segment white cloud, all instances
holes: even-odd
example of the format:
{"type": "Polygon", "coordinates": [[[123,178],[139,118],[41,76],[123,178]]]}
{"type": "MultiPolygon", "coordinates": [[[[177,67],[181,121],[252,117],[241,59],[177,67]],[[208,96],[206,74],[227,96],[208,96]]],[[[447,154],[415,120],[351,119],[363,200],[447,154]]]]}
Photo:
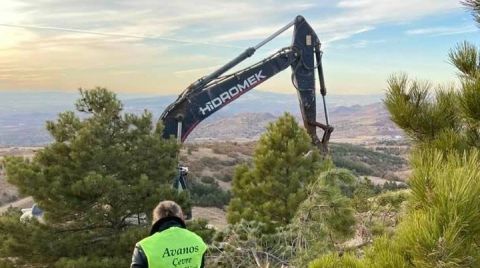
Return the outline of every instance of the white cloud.
{"type": "MultiPolygon", "coordinates": [[[[326,40],[326,42],[332,42],[347,39],[355,35],[375,29],[379,25],[387,23],[402,23],[421,18],[430,15],[438,14],[461,8],[461,6],[457,1],[447,0],[405,0],[401,1],[379,0],[342,0],[333,5],[339,10],[333,13],[322,13],[321,8],[318,9],[320,19],[310,18],[306,17],[309,22],[316,31],[321,40],[326,40]]],[[[260,39],[264,38],[282,26],[282,22],[274,25],[252,27],[252,25],[248,25],[248,29],[231,32],[214,37],[214,40],[223,41],[234,41],[260,39]]]]}
{"type": "Polygon", "coordinates": [[[268,37],[270,35],[279,29],[280,27],[271,26],[269,27],[261,27],[250,29],[251,30],[240,31],[229,33],[219,35],[213,38],[216,40],[221,41],[234,41],[245,40],[260,39],[268,37]]]}
{"type": "Polygon", "coordinates": [[[51,28],[59,31],[48,33],[48,38],[53,35],[64,36],[61,30],[67,31],[77,29],[79,35],[91,33],[129,37],[143,39],[155,38],[159,40],[191,40],[208,45],[212,39],[218,43],[257,39],[263,38],[282,26],[296,14],[306,11],[318,13],[318,18],[307,18],[321,36],[325,36],[330,40],[338,40],[347,38],[355,34],[361,29],[372,29],[383,23],[401,22],[457,8],[461,5],[454,0],[405,0],[401,1],[379,0],[342,0],[337,2],[321,3],[311,0],[293,2],[287,1],[262,0],[232,1],[210,0],[189,1],[141,0],[136,1],[122,0],[111,2],[101,2],[92,0],[76,1],[72,0],[28,1],[15,5],[18,1],[6,0],[7,5],[2,3],[2,9],[6,8],[8,14],[18,14],[15,20],[5,14],[0,23],[35,26],[30,28],[31,32],[39,33],[39,28],[51,28]],[[322,8],[327,5],[338,10],[334,12],[323,12],[322,8]]]}
{"type": "Polygon", "coordinates": [[[371,40],[362,39],[354,42],[346,42],[341,44],[337,44],[336,43],[335,48],[340,49],[362,48],[363,48],[367,47],[371,45],[382,44],[386,42],[388,42],[387,41],[383,39],[379,39],[371,40]]]}
{"type": "Polygon", "coordinates": [[[405,0],[401,1],[381,0],[343,0],[338,3],[337,7],[347,10],[355,11],[359,15],[365,18],[369,18],[372,20],[378,19],[387,20],[411,19],[420,16],[442,12],[449,10],[461,8],[461,5],[459,1],[451,0],[405,0]]]}
{"type": "Polygon", "coordinates": [[[316,21],[312,23],[315,29],[319,29],[320,32],[342,31],[346,31],[354,27],[373,27],[387,23],[399,23],[413,20],[430,15],[437,15],[443,12],[447,12],[456,9],[461,8],[461,6],[457,1],[447,0],[404,0],[400,1],[380,0],[373,1],[369,0],[346,0],[338,2],[337,7],[341,10],[329,18],[324,18],[320,21],[316,21]]]}
{"type": "Polygon", "coordinates": [[[376,1],[370,0],[348,0],[346,1],[340,1],[337,5],[338,7],[343,8],[361,8],[375,4],[376,1]]]}
{"type": "Polygon", "coordinates": [[[335,32],[327,34],[326,33],[327,38],[325,39],[324,43],[331,43],[333,42],[342,40],[347,39],[355,35],[370,31],[374,29],[375,28],[370,26],[366,26],[362,28],[352,29],[348,31],[347,30],[339,32],[335,32]]]}
{"type": "Polygon", "coordinates": [[[472,25],[464,25],[466,26],[448,27],[435,27],[419,28],[407,30],[405,33],[408,35],[420,35],[437,36],[452,35],[468,33],[477,32],[478,30],[479,29],[472,25]]]}
{"type": "Polygon", "coordinates": [[[184,77],[187,75],[194,74],[199,76],[199,75],[203,74],[208,71],[213,71],[217,69],[222,66],[223,66],[223,64],[219,64],[219,65],[210,66],[206,67],[194,68],[183,70],[173,72],[173,74],[174,74],[179,77],[184,77]]]}
{"type": "MultiPolygon", "coordinates": [[[[108,70],[123,78],[113,85],[128,86],[139,80],[135,88],[148,87],[153,91],[159,88],[178,89],[172,77],[182,76],[181,85],[188,84],[188,76],[196,76],[212,69],[212,65],[224,62],[241,50],[235,43],[245,40],[252,41],[252,45],[277,30],[298,14],[311,14],[306,17],[324,43],[331,43],[358,35],[363,40],[356,43],[359,48],[373,43],[360,35],[386,23],[401,23],[459,8],[460,4],[455,0],[404,0],[400,1],[374,0],[344,0],[336,1],[302,0],[298,1],[258,0],[235,1],[213,0],[179,1],[157,0],[119,0],[113,1],[79,0],[3,0],[0,12],[0,22],[11,27],[0,27],[0,48],[2,55],[0,62],[0,76],[5,82],[3,88],[20,83],[25,86],[38,87],[36,81],[28,84],[28,80],[49,81],[41,87],[75,88],[85,81],[94,84],[103,84],[119,78],[108,72],[108,70]],[[225,45],[230,48],[214,47],[214,45],[225,45]],[[181,47],[192,42],[198,45],[181,47]],[[128,75],[136,75],[131,80],[128,75]],[[13,25],[28,27],[20,28],[13,25]]],[[[273,43],[263,51],[277,51],[280,47],[273,43]]],[[[286,33],[282,42],[291,37],[286,33]]]]}

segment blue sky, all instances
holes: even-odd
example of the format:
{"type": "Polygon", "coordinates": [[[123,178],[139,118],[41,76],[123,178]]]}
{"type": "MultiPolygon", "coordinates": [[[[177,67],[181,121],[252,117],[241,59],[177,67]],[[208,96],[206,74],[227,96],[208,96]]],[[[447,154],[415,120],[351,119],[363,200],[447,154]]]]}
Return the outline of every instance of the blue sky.
{"type": "MultiPolygon", "coordinates": [[[[478,44],[479,32],[470,15],[456,0],[408,0],[398,1],[376,0],[341,0],[333,1],[319,0],[283,1],[263,0],[231,1],[209,0],[186,1],[142,0],[97,1],[49,0],[21,1],[17,0],[3,0],[0,15],[0,90],[51,90],[74,91],[79,87],[105,86],[117,92],[134,93],[177,94],[194,80],[206,74],[264,38],[293,19],[296,15],[301,14],[310,22],[324,44],[324,65],[327,87],[332,94],[377,94],[385,91],[387,77],[396,72],[406,72],[412,77],[442,84],[455,81],[455,70],[447,61],[448,52],[456,43],[467,40],[478,44]]],[[[238,67],[246,67],[288,45],[291,40],[291,32],[287,32],[257,52],[255,56],[238,67]]],[[[288,70],[261,85],[260,90],[293,93],[288,70]]]]}

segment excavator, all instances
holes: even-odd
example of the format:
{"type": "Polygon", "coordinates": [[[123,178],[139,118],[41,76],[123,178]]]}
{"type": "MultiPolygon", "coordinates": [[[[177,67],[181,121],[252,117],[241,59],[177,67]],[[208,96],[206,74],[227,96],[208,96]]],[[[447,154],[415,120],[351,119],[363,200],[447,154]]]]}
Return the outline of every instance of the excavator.
{"type": "MultiPolygon", "coordinates": [[[[333,128],[329,123],[327,107],[325,102],[326,90],[323,73],[321,43],[313,29],[302,16],[298,16],[292,21],[255,46],[249,48],[232,60],[210,74],[200,78],[186,88],[173,103],[169,105],[160,117],[164,125],[163,138],[176,137],[181,144],[199,123],[211,115],[270,78],[289,67],[292,69],[291,81],[297,92],[304,126],[314,145],[318,147],[323,154],[328,154],[328,144],[333,128]],[[261,47],[293,26],[294,28],[292,45],[281,49],[272,55],[249,67],[227,75],[223,75],[229,70],[251,56],[261,47]],[[323,106],[325,118],[325,124],[317,122],[315,82],[315,72],[318,72],[320,91],[323,101],[323,106]],[[321,140],[317,135],[317,128],[321,128],[324,132],[321,140]]],[[[174,187],[180,190],[187,190],[186,177],[189,169],[181,166],[174,187]]]]}
{"type": "MultiPolygon", "coordinates": [[[[318,147],[324,155],[328,153],[328,144],[333,128],[329,123],[327,109],[325,100],[326,90],[323,73],[321,44],[315,32],[302,16],[297,16],[294,20],[255,46],[249,48],[232,60],[212,73],[199,79],[186,88],[173,103],[168,106],[160,118],[164,125],[163,138],[176,137],[181,144],[200,122],[273,76],[289,67],[292,69],[292,82],[297,91],[304,126],[311,138],[313,144],[318,147]],[[261,47],[293,26],[294,28],[293,43],[267,58],[249,67],[231,74],[222,76],[221,75],[251,56],[261,47]],[[325,124],[316,121],[315,71],[318,72],[320,91],[322,96],[325,119],[325,124]],[[323,136],[321,140],[317,137],[317,128],[322,128],[323,136]]],[[[180,192],[188,189],[187,184],[188,167],[178,166],[178,173],[173,186],[180,192]]],[[[191,219],[191,211],[187,211],[186,219],[191,219]]],[[[37,208],[38,212],[43,212],[37,208]]]]}

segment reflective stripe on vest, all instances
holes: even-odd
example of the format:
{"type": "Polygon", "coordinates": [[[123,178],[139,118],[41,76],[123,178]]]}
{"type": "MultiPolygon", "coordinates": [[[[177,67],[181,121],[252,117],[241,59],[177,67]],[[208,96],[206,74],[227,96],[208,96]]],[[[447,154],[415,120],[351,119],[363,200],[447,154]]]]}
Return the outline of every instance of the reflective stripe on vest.
{"type": "Polygon", "coordinates": [[[203,255],[207,249],[206,245],[203,241],[201,237],[190,231],[179,227],[171,227],[163,231],[156,233],[140,241],[139,243],[147,258],[149,268],[199,268],[201,265],[203,255]]]}

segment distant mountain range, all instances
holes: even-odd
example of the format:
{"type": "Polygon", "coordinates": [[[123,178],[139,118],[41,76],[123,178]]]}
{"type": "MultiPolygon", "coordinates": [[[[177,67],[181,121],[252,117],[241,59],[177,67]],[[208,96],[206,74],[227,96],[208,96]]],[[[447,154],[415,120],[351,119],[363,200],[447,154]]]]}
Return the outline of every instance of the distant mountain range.
{"type": "MultiPolygon", "coordinates": [[[[381,102],[371,104],[365,105],[339,106],[333,107],[329,112],[331,124],[335,127],[332,137],[332,141],[361,144],[367,142],[375,142],[380,140],[403,139],[403,133],[391,121],[387,112],[381,102]]],[[[260,135],[264,132],[268,124],[276,119],[280,114],[256,112],[254,113],[240,113],[233,116],[225,116],[217,118],[210,118],[206,120],[195,129],[189,137],[190,140],[214,140],[218,139],[223,140],[247,140],[258,139],[260,135]]],[[[323,122],[323,115],[320,114],[318,118],[323,122]]],[[[301,119],[299,114],[295,113],[300,123],[301,119]]],[[[322,133],[320,130],[318,133],[320,137],[322,133]]]]}
{"type": "MultiPolygon", "coordinates": [[[[44,145],[52,141],[45,129],[45,121],[55,119],[60,112],[67,110],[74,110],[74,102],[80,96],[75,93],[49,92],[0,92],[0,146],[27,146],[44,145]]],[[[209,139],[255,139],[263,132],[267,124],[286,111],[299,116],[297,95],[291,94],[283,94],[260,91],[253,91],[248,93],[213,115],[202,123],[192,133],[188,140],[209,139]]],[[[387,113],[380,102],[382,95],[329,95],[327,99],[331,121],[336,128],[334,138],[353,138],[363,136],[395,136],[402,134],[390,121],[387,113]]],[[[147,108],[157,119],[169,103],[175,100],[177,96],[139,95],[118,95],[124,104],[125,112],[140,113],[147,108]]],[[[318,109],[321,113],[321,99],[318,99],[318,109]]],[[[319,113],[319,118],[323,119],[323,115],[319,113]]]]}

